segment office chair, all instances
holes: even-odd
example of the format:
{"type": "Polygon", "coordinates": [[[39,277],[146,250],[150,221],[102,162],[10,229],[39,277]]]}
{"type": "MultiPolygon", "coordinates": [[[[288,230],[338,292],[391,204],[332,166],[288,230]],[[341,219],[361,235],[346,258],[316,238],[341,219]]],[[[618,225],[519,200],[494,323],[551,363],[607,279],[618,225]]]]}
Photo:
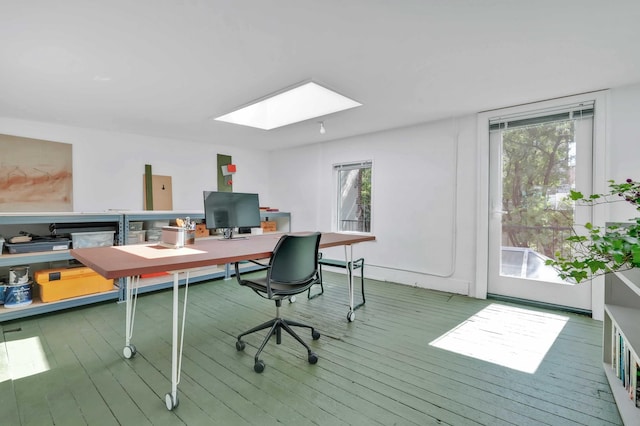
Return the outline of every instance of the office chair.
{"type": "Polygon", "coordinates": [[[275,335],[277,344],[281,344],[281,333],[283,329],[307,349],[309,363],[314,364],[318,362],[318,357],[302,339],[292,330],[291,326],[310,328],[313,340],[320,339],[320,334],[312,326],[294,321],[286,320],[280,317],[281,300],[306,291],[318,280],[318,251],[321,233],[315,233],[308,235],[283,235],[278,242],[267,265],[255,261],[251,262],[266,267],[264,274],[256,278],[243,279],[240,274],[239,263],[235,263],[235,273],[239,284],[250,288],[261,297],[275,301],[276,307],[276,317],[237,336],[236,349],[241,352],[246,348],[242,337],[260,330],[269,329],[268,333],[264,339],[255,356],[254,371],[260,373],[264,371],[265,363],[260,359],[260,355],[270,338],[275,335]]]}

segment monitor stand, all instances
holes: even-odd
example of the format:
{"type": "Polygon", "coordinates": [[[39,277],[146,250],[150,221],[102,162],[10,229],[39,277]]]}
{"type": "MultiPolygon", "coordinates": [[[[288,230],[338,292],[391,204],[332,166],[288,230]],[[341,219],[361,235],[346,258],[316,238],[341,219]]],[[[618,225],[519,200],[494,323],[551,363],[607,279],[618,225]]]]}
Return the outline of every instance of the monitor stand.
{"type": "Polygon", "coordinates": [[[235,236],[233,234],[233,228],[224,228],[223,231],[223,240],[227,241],[234,240],[238,240],[245,239],[248,237],[241,236],[243,237],[235,236]]]}

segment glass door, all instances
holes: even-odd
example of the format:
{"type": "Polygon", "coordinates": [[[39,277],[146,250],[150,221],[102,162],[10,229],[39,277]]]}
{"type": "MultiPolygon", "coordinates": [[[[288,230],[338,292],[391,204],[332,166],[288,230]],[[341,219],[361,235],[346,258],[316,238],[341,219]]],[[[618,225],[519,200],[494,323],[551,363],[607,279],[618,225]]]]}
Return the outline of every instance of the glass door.
{"type": "Polygon", "coordinates": [[[591,283],[574,284],[562,281],[552,267],[545,264],[547,259],[556,257],[557,253],[567,254],[571,247],[565,241],[574,228],[574,224],[590,222],[590,210],[586,207],[577,207],[567,199],[570,190],[578,188],[587,194],[591,187],[591,156],[593,137],[593,105],[581,104],[490,121],[490,192],[488,293],[584,310],[591,310],[591,283]]]}

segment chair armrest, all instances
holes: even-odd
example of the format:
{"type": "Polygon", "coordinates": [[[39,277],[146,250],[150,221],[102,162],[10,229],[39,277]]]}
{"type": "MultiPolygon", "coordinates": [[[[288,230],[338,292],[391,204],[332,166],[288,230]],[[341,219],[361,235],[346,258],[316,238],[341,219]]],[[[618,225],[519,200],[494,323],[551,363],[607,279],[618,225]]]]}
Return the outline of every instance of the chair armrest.
{"type": "Polygon", "coordinates": [[[268,269],[271,267],[270,266],[254,260],[250,260],[246,261],[234,262],[235,275],[239,283],[241,281],[240,274],[239,266],[241,263],[245,263],[249,262],[257,265],[263,268],[264,269],[268,269]]]}
{"type": "MultiPolygon", "coordinates": [[[[321,265],[336,267],[347,268],[349,263],[343,260],[334,259],[322,258],[317,262],[321,265]]],[[[360,258],[352,261],[353,269],[357,269],[361,267],[364,263],[364,258],[360,258]]]]}

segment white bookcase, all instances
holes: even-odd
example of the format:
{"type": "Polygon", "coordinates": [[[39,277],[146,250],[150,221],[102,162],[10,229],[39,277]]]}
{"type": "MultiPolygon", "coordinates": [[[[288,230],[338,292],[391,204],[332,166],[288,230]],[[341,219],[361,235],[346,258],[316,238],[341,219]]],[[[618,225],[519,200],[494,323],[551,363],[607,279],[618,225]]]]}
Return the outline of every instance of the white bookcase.
{"type": "Polygon", "coordinates": [[[625,425],[640,425],[640,408],[636,408],[636,394],[639,384],[632,376],[637,375],[635,363],[640,363],[640,299],[640,269],[634,269],[626,271],[611,273],[605,277],[605,306],[603,344],[603,359],[604,369],[621,416],[625,425]],[[625,371],[630,371],[629,378],[623,381],[620,365],[623,365],[625,371]],[[621,357],[620,342],[623,342],[623,356],[621,357]],[[630,356],[630,362],[624,362],[625,356],[630,356]],[[625,386],[625,381],[629,379],[630,387],[625,386]]]}

